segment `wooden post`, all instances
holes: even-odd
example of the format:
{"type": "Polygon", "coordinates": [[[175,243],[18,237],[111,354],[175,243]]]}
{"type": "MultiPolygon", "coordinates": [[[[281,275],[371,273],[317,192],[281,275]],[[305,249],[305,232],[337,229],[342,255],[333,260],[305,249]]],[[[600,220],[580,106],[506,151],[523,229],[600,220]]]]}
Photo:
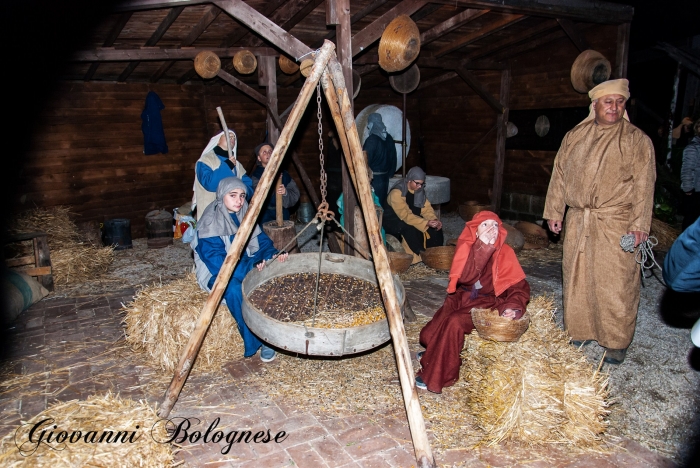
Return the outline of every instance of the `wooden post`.
{"type": "Polygon", "coordinates": [[[377,218],[374,212],[374,204],[367,169],[364,163],[361,145],[350,102],[352,98],[347,92],[341,67],[337,60],[331,59],[328,63],[328,70],[339,100],[343,127],[338,128],[339,135],[345,131],[350,150],[345,156],[349,167],[354,167],[359,198],[362,206],[376,272],[386,311],[395,352],[401,385],[418,466],[424,468],[436,466],[429,443],[415,385],[415,377],[398,301],[391,274],[387,252],[383,244],[377,218]]]}
{"type": "Polygon", "coordinates": [[[258,74],[259,84],[266,87],[266,95],[267,121],[268,141],[275,145],[279,137],[279,130],[272,115],[278,113],[278,102],[276,76],[276,62],[274,56],[258,56],[258,74]]]}
{"type": "Polygon", "coordinates": [[[618,26],[618,32],[616,56],[616,64],[615,77],[619,79],[627,77],[627,71],[629,50],[630,30],[630,23],[623,23],[618,26]]]}
{"type": "Polygon", "coordinates": [[[403,97],[402,124],[402,175],[404,179],[406,176],[406,124],[407,118],[406,111],[407,113],[406,97],[406,93],[402,93],[403,97]]]}
{"type": "Polygon", "coordinates": [[[279,186],[283,184],[282,175],[280,174],[278,178],[277,183],[275,187],[276,207],[276,221],[278,226],[280,227],[284,226],[283,213],[283,196],[277,192],[279,186]]]}
{"type": "Polygon", "coordinates": [[[510,69],[502,70],[501,83],[500,103],[505,111],[497,116],[497,131],[496,152],[494,172],[494,178],[491,202],[496,213],[500,212],[505,156],[505,143],[509,110],[510,78],[510,69]]]}
{"type": "Polygon", "coordinates": [[[285,153],[324,69],[334,49],[334,43],[326,41],[318,54],[310,74],[302,88],[268,164],[268,170],[264,171],[257,188],[253,195],[249,208],[242,222],[224,261],[210,294],[202,309],[175,371],[173,378],[165,394],[158,413],[163,418],[168,416],[180,393],[198,353],[206,333],[217,309],[229,280],[252,231],[265,199],[272,185],[285,153]]]}

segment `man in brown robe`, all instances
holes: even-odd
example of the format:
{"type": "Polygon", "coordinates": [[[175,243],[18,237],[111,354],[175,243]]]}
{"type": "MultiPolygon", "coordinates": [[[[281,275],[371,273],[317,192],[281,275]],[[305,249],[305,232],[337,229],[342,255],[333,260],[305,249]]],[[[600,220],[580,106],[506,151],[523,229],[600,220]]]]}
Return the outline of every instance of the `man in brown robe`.
{"type": "Polygon", "coordinates": [[[451,386],[458,380],[461,364],[460,353],[464,344],[464,336],[474,330],[471,312],[473,308],[487,309],[497,309],[502,316],[517,320],[523,316],[530,297],[530,288],[523,271],[512,248],[505,243],[507,232],[496,214],[489,211],[480,211],[467,223],[458,241],[449,276],[448,295],[444,303],[432,319],[420,332],[420,341],[427,349],[417,356],[422,368],[416,378],[416,386],[440,394],[443,387],[451,386]]]}
{"type": "Polygon", "coordinates": [[[563,249],[563,282],[564,326],[576,346],[594,340],[607,349],[604,361],[615,365],[623,362],[634,333],[640,292],[640,269],[633,254],[623,251],[619,244],[622,235],[633,234],[636,246],[647,239],[651,222],[655,176],[655,157],[650,138],[627,120],[625,105],[629,95],[627,79],[619,79],[602,83],[588,92],[592,102],[590,116],[566,134],[555,160],[543,214],[552,232],[561,232],[566,206],[570,207],[566,216],[566,234],[563,249]]]}

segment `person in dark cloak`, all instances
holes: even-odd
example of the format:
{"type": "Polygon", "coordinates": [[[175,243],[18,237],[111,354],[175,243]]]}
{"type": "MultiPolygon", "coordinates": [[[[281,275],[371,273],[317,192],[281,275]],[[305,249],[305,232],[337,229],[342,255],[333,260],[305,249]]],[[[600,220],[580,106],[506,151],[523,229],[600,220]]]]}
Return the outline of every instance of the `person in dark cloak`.
{"type": "Polygon", "coordinates": [[[386,197],[388,193],[390,179],[396,171],[397,159],[396,147],[393,137],[388,133],[379,113],[373,113],[368,115],[367,128],[370,133],[363,145],[363,149],[367,154],[368,164],[374,175],[374,178],[371,184],[383,207],[386,208],[386,197]]]}
{"type": "MultiPolygon", "coordinates": [[[[289,220],[290,216],[289,209],[297,203],[300,197],[300,192],[296,183],[286,170],[281,170],[282,184],[277,186],[276,192],[271,190],[261,212],[262,213],[260,221],[261,225],[265,223],[276,219],[276,194],[282,194],[283,216],[283,220],[289,220]]],[[[255,154],[257,160],[255,168],[251,174],[253,188],[256,189],[258,184],[269,161],[274,148],[274,146],[268,143],[262,143],[255,148],[255,154]]]]}
{"type": "Polygon", "coordinates": [[[440,394],[443,388],[454,384],[459,377],[461,362],[460,356],[464,343],[464,336],[474,330],[471,312],[473,308],[498,310],[499,315],[513,319],[520,319],[524,313],[530,298],[530,286],[512,248],[505,243],[507,232],[496,214],[489,211],[480,211],[468,222],[459,238],[449,275],[448,294],[442,306],[420,332],[419,341],[427,349],[417,355],[422,368],[417,374],[415,386],[440,394]]]}

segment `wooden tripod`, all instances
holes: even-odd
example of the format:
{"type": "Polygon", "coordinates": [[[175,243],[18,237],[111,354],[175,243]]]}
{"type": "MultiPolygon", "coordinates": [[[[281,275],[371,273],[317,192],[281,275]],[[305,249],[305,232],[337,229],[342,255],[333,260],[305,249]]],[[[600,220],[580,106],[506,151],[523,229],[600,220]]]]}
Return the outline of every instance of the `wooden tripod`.
{"type": "Polygon", "coordinates": [[[415,384],[415,378],[399,304],[394,287],[387,254],[382,242],[378,221],[375,215],[368,174],[341,67],[334,55],[335,44],[327,40],[316,55],[313,67],[299,94],[251,201],[248,211],[243,219],[214,284],[181,357],[171,382],[165,393],[159,412],[160,417],[167,417],[179,396],[234,269],[253,229],[263,203],[271,187],[286,151],[315,87],[320,79],[336,126],[352,180],[357,190],[366,225],[376,272],[386,311],[395,351],[400,381],[418,466],[422,468],[435,467],[435,461],[429,444],[415,384]]]}

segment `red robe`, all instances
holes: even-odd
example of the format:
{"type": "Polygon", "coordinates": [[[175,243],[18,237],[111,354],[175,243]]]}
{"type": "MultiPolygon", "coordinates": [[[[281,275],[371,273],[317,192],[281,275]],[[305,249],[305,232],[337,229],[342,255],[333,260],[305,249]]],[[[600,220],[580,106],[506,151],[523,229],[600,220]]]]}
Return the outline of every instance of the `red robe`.
{"type": "MultiPolygon", "coordinates": [[[[485,219],[496,219],[501,226],[501,220],[494,214],[486,211],[490,216],[483,215],[467,223],[466,231],[471,231],[459,237],[464,241],[461,249],[469,249],[465,259],[463,255],[458,263],[463,266],[461,275],[450,285],[456,287],[456,292],[447,296],[443,305],[428,324],[420,331],[420,343],[427,348],[421,359],[422,370],[418,374],[432,392],[441,393],[443,387],[451,386],[458,380],[461,363],[460,354],[464,344],[464,336],[474,329],[471,314],[472,308],[484,308],[497,309],[500,313],[509,308],[524,313],[530,297],[530,288],[512,249],[505,244],[505,230],[501,227],[495,246],[488,246],[475,238],[476,226],[485,219]],[[496,295],[494,283],[505,288],[500,294],[496,295]],[[481,289],[472,288],[478,282],[482,285],[481,289]],[[500,276],[501,270],[509,273],[505,276],[500,276]],[[499,276],[494,282],[494,273],[499,276]]],[[[461,248],[458,242],[458,253],[461,248]]]]}

